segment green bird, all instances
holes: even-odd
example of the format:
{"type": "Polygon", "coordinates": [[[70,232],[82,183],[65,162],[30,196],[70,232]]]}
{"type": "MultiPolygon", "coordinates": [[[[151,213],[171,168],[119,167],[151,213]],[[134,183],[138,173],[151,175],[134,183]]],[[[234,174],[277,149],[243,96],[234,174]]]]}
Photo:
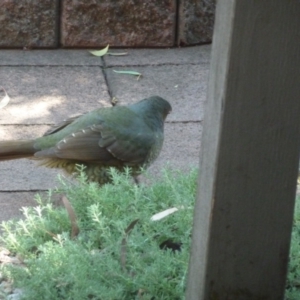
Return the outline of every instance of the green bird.
{"type": "Polygon", "coordinates": [[[107,108],[100,108],[84,114],[66,120],[49,130],[41,137],[31,140],[13,140],[0,142],[0,161],[27,158],[39,160],[39,164],[47,167],[64,169],[69,174],[76,174],[78,164],[83,165],[89,181],[95,181],[102,185],[111,181],[108,170],[112,166],[121,171],[130,166],[133,176],[137,176],[143,168],[147,168],[158,156],[162,148],[164,137],[164,121],[172,109],[170,103],[159,96],[153,96],[127,106],[115,106],[107,108]]]}

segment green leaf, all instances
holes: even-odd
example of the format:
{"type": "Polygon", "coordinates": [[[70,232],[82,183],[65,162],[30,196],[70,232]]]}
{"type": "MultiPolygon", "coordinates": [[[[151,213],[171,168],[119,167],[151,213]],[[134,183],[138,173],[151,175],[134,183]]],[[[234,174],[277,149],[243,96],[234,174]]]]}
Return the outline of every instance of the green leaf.
{"type": "Polygon", "coordinates": [[[121,71],[113,70],[115,73],[124,74],[137,76],[137,80],[139,80],[142,75],[142,74],[136,71],[121,71]]]}
{"type": "Polygon", "coordinates": [[[136,71],[121,71],[113,70],[115,73],[124,74],[134,75],[137,76],[141,76],[142,74],[136,71]]]}
{"type": "Polygon", "coordinates": [[[105,55],[106,54],[107,54],[109,47],[109,43],[106,47],[101,50],[89,51],[92,55],[100,57],[105,55]]]}
{"type": "Polygon", "coordinates": [[[0,109],[4,107],[9,103],[10,99],[10,98],[6,92],[4,88],[1,89],[4,91],[5,95],[1,101],[0,102],[0,109]]]}

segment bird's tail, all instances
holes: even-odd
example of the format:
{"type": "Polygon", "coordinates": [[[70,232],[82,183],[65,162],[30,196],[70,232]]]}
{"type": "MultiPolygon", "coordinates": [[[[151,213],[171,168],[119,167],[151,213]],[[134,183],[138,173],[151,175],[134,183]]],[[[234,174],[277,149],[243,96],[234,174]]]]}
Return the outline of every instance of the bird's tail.
{"type": "Polygon", "coordinates": [[[32,140],[21,140],[17,141],[1,141],[0,144],[0,161],[7,160],[32,157],[36,151],[34,147],[34,141],[32,140]]]}

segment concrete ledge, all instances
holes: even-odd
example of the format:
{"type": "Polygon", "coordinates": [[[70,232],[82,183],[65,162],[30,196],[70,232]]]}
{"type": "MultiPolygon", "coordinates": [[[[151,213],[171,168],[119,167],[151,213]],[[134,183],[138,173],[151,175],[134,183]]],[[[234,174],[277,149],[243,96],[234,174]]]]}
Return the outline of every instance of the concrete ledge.
{"type": "Polygon", "coordinates": [[[128,52],[128,55],[124,56],[115,56],[105,55],[103,58],[106,66],[111,67],[120,66],[141,66],[145,65],[150,66],[171,64],[169,65],[196,64],[209,64],[210,58],[211,49],[211,45],[204,45],[200,47],[194,47],[159,49],[129,49],[115,50],[112,52],[128,52]]]}
{"type": "Polygon", "coordinates": [[[70,50],[58,49],[54,51],[52,50],[37,50],[27,51],[21,50],[12,49],[8,50],[0,50],[0,65],[3,66],[102,66],[103,62],[101,58],[96,57],[91,54],[86,50],[70,50]]]}

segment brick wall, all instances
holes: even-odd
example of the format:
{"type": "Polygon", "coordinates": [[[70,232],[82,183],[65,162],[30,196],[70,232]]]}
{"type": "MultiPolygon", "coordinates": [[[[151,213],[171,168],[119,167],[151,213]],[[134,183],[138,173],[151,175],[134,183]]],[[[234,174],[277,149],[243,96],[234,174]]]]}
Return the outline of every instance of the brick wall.
{"type": "Polygon", "coordinates": [[[108,45],[116,47],[168,47],[200,44],[211,42],[214,20],[215,0],[93,0],[1,0],[0,7],[0,48],[85,48],[89,47],[94,48],[102,47],[108,45]]]}

